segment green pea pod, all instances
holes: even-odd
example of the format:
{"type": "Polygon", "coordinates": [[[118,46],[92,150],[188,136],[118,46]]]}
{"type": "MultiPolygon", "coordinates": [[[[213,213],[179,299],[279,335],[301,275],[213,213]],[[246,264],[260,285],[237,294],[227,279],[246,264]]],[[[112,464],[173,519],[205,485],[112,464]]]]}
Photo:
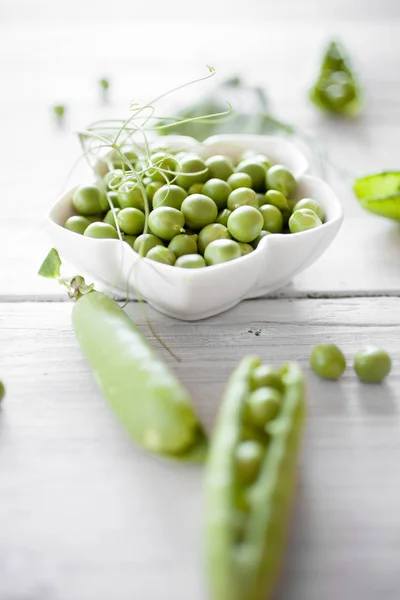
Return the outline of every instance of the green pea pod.
{"type": "Polygon", "coordinates": [[[296,484],[296,466],[305,415],[305,395],[303,375],[297,363],[289,363],[280,370],[283,391],[279,414],[266,425],[265,432],[254,431],[254,438],[259,445],[260,435],[264,436],[263,454],[256,479],[250,483],[243,483],[238,476],[237,449],[244,439],[248,440],[251,425],[246,418],[246,401],[251,393],[253,375],[260,363],[258,357],[245,357],[232,376],[226,391],[210,447],[206,470],[205,493],[206,517],[206,560],[212,600],[267,600],[272,592],[278,573],[285,545],[286,532],[296,484]]]}
{"type": "Polygon", "coordinates": [[[316,81],[310,91],[310,98],[314,105],[323,111],[326,112],[348,117],[353,117],[359,114],[363,107],[362,92],[356,76],[351,67],[349,59],[344,49],[338,42],[331,41],[323,57],[321,68],[316,81]]]}
{"type": "Polygon", "coordinates": [[[374,174],[355,180],[353,188],[361,206],[368,211],[378,215],[398,221],[400,221],[400,172],[383,172],[374,174]]]}
{"type": "Polygon", "coordinates": [[[158,454],[175,459],[199,462],[204,459],[206,448],[206,440],[187,392],[161,359],[157,355],[130,319],[114,300],[102,293],[91,291],[77,300],[72,312],[72,323],[79,343],[93,371],[96,382],[123,424],[135,441],[146,450],[158,454]]]}

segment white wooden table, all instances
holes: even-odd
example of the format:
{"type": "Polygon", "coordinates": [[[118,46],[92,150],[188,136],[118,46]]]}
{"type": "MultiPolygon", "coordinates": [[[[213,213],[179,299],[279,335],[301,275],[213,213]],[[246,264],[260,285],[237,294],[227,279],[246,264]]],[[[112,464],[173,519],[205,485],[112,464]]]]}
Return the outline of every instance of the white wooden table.
{"type": "MultiPolygon", "coordinates": [[[[0,222],[0,375],[8,389],[0,415],[0,600],[208,600],[202,567],[201,469],[170,465],[142,454],[132,445],[97,390],[73,334],[70,319],[71,306],[60,287],[35,276],[49,245],[42,231],[43,216],[59,192],[79,149],[70,131],[111,112],[124,115],[130,99],[143,99],[202,73],[204,63],[214,64],[220,77],[244,71],[249,81],[265,85],[278,115],[297,123],[321,141],[333,160],[356,175],[384,168],[400,168],[398,142],[400,135],[400,9],[396,0],[378,3],[308,0],[290,9],[287,1],[274,8],[252,0],[241,19],[242,3],[233,2],[231,15],[219,3],[204,2],[198,18],[181,2],[175,12],[160,5],[160,23],[150,23],[145,8],[121,1],[111,4],[126,9],[124,20],[104,2],[98,2],[94,23],[89,23],[91,11],[86,3],[71,2],[65,15],[57,2],[24,3],[18,0],[0,3],[1,129],[2,198],[0,222]],[[343,124],[323,119],[307,104],[305,93],[316,67],[322,43],[338,33],[358,61],[367,93],[366,115],[357,122],[343,124]],[[69,105],[67,133],[59,133],[52,125],[48,106],[61,101],[69,105]],[[112,106],[106,109],[97,102],[96,78],[112,74],[112,106]]],[[[296,358],[306,367],[312,346],[324,340],[339,343],[351,363],[355,350],[368,343],[383,345],[394,358],[393,372],[383,386],[361,385],[349,367],[340,383],[328,383],[308,375],[309,418],[300,468],[300,481],[288,551],[276,600],[399,600],[400,589],[400,226],[362,212],[345,182],[331,178],[345,209],[345,221],[339,236],[324,256],[276,297],[245,302],[225,314],[197,323],[178,322],[147,309],[157,332],[183,360],[178,365],[160,350],[190,391],[207,429],[211,429],[226,379],[241,357],[250,351],[275,364],[296,358]]],[[[137,304],[131,302],[126,310],[152,340],[137,304]]],[[[79,181],[84,172],[78,170],[70,181],[79,181]]]]}

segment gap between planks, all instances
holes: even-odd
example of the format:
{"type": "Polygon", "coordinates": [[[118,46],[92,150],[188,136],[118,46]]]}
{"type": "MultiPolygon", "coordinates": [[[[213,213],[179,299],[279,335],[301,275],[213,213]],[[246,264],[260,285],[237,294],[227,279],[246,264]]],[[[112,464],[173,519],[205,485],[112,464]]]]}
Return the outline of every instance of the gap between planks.
{"type": "MultiPolygon", "coordinates": [[[[297,290],[285,290],[278,293],[242,301],[243,302],[255,301],[308,299],[313,300],[341,300],[357,298],[361,299],[382,298],[400,298],[400,290],[386,292],[381,290],[375,292],[357,291],[352,292],[347,290],[327,293],[321,292],[304,292],[297,290]]],[[[17,294],[0,294],[0,304],[14,303],[18,304],[31,303],[58,303],[71,302],[66,292],[65,295],[61,296],[49,294],[29,294],[25,295],[17,294]]],[[[140,301],[136,299],[130,299],[127,303],[139,303],[140,301]]],[[[126,298],[115,296],[116,301],[125,301],[126,298]]]]}

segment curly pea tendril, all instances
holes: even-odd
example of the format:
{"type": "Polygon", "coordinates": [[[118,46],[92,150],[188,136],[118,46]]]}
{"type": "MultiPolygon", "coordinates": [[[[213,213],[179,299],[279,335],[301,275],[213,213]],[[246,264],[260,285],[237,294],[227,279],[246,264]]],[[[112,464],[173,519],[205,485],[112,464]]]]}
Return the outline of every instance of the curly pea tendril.
{"type": "MultiPolygon", "coordinates": [[[[146,104],[131,103],[130,107],[131,115],[125,119],[109,119],[94,121],[86,129],[76,132],[82,148],[81,155],[73,166],[68,176],[67,182],[82,159],[86,160],[96,177],[98,186],[106,199],[115,221],[117,235],[121,243],[121,258],[119,271],[116,275],[116,282],[122,270],[123,248],[123,236],[116,215],[116,209],[113,199],[113,193],[122,187],[134,184],[139,189],[142,196],[145,221],[143,233],[147,235],[149,227],[150,202],[144,181],[149,172],[158,173],[160,180],[170,187],[182,173],[179,161],[167,155],[167,151],[163,150],[154,156],[150,141],[162,130],[173,130],[177,125],[194,121],[214,124],[231,117],[232,109],[228,101],[226,110],[216,113],[192,117],[163,117],[163,121],[155,112],[154,105],[167,96],[191,85],[202,82],[214,76],[216,70],[209,66],[207,75],[187,83],[182,84],[156,97],[146,104]],[[103,179],[104,174],[112,171],[106,185],[103,179]]],[[[92,289],[92,286],[87,286],[82,278],[76,277],[71,280],[60,278],[59,268],[62,264],[54,248],[49,254],[42,266],[40,275],[57,277],[61,283],[65,285],[71,298],[77,299],[92,289]]],[[[140,292],[136,290],[137,298],[142,306],[148,327],[158,342],[177,358],[156,333],[144,309],[140,292]]],[[[103,78],[98,84],[105,93],[109,90],[109,81],[103,78]]],[[[129,282],[132,272],[129,272],[126,283],[126,298],[129,299],[129,282]]],[[[139,247],[139,256],[144,257],[145,245],[139,247]]],[[[200,174],[184,172],[184,176],[200,174]]]]}

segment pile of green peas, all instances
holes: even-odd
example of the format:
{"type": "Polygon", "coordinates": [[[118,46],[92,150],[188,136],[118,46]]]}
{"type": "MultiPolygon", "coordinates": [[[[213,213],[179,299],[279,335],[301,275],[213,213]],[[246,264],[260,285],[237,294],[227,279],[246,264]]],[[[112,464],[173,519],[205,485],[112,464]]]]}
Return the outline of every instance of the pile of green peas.
{"type": "Polygon", "coordinates": [[[204,160],[196,154],[185,152],[175,154],[155,152],[147,162],[130,151],[124,153],[136,170],[128,171],[116,156],[113,167],[97,184],[79,186],[74,192],[72,204],[76,214],[66,220],[65,227],[73,232],[95,238],[122,238],[139,254],[155,261],[184,268],[201,268],[233,260],[254,251],[264,236],[280,233],[297,233],[322,225],[325,218],[323,207],[312,198],[294,199],[297,189],[296,179],[286,167],[272,163],[265,155],[247,151],[236,164],[226,155],[216,155],[204,160]],[[149,212],[146,229],[146,208],[149,212]]]}

